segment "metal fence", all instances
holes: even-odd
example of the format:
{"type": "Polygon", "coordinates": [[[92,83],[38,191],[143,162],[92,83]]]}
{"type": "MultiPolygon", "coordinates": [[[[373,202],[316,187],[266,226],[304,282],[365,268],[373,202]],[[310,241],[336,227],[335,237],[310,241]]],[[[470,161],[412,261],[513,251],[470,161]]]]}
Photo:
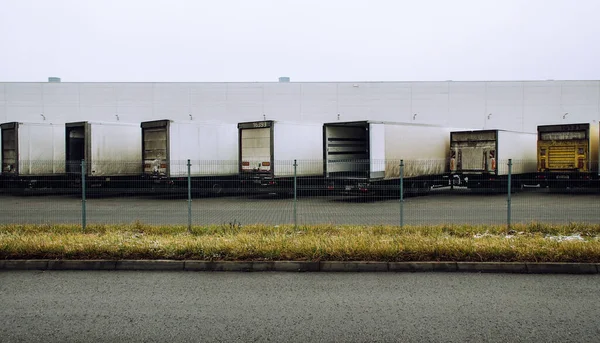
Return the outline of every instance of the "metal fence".
{"type": "MultiPolygon", "coordinates": [[[[139,222],[156,225],[235,225],[258,224],[281,225],[285,224],[302,225],[318,224],[383,225],[488,224],[509,225],[517,223],[600,223],[600,189],[597,171],[584,172],[540,173],[535,170],[536,161],[501,161],[483,171],[452,171],[452,161],[419,161],[409,160],[379,161],[276,161],[243,167],[236,161],[188,161],[164,165],[132,163],[126,166],[113,165],[109,168],[101,163],[77,162],[67,167],[68,172],[40,175],[28,175],[26,168],[20,168],[18,173],[2,173],[0,191],[0,224],[48,223],[95,224],[110,224],[139,222]],[[140,172],[133,175],[121,175],[113,171],[136,169],[140,172]],[[114,173],[100,175],[99,170],[110,170],[114,173]],[[234,172],[218,174],[220,170],[232,170],[233,165],[234,172]]],[[[34,168],[36,164],[56,162],[26,163],[34,168]]]]}

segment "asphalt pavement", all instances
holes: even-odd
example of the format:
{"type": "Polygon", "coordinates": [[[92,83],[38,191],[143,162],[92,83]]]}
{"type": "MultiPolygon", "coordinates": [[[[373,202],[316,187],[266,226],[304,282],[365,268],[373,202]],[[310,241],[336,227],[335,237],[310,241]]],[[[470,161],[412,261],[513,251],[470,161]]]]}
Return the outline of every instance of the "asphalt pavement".
{"type": "Polygon", "coordinates": [[[267,273],[171,272],[98,272],[31,271],[0,272],[0,341],[6,342],[317,342],[597,342],[600,332],[597,319],[600,315],[600,275],[568,275],[461,274],[449,273],[267,273]]]}
{"type": "MultiPolygon", "coordinates": [[[[371,225],[382,224],[399,225],[402,216],[403,224],[506,224],[508,217],[508,200],[505,194],[477,194],[454,192],[407,197],[402,204],[395,198],[345,196],[299,197],[296,204],[296,216],[298,224],[354,224],[371,225]]],[[[197,225],[239,223],[245,224],[262,223],[275,225],[294,223],[294,198],[266,195],[194,198],[191,204],[192,222],[197,225]]],[[[188,203],[186,197],[134,196],[91,197],[86,202],[87,223],[131,223],[135,221],[159,225],[172,224],[187,225],[188,203]]],[[[573,222],[600,223],[600,194],[569,194],[534,192],[522,192],[511,195],[511,223],[543,222],[548,223],[568,223],[573,222]]],[[[82,223],[82,200],[75,196],[22,196],[0,195],[0,223],[82,223]]]]}

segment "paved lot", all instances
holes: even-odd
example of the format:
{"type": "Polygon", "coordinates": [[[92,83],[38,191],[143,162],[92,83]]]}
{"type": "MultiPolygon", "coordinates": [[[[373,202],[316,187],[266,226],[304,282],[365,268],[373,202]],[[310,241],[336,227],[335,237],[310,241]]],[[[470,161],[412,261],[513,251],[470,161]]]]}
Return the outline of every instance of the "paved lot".
{"type": "Polygon", "coordinates": [[[240,341],[277,342],[596,342],[600,333],[597,319],[600,315],[600,276],[562,275],[543,275],[411,273],[345,274],[317,273],[119,272],[0,272],[0,341],[5,342],[232,342],[240,341]]]}
{"type": "MultiPolygon", "coordinates": [[[[504,224],[507,219],[507,196],[500,194],[445,193],[406,198],[403,206],[404,224],[438,224],[443,223],[504,224]]],[[[336,197],[299,197],[297,204],[297,216],[299,224],[329,223],[336,224],[398,224],[400,220],[400,203],[398,199],[340,196],[336,197]]],[[[195,198],[192,202],[193,224],[221,224],[235,221],[243,224],[256,223],[280,224],[293,223],[294,203],[292,198],[283,198],[269,195],[195,198]]],[[[136,220],[153,224],[187,224],[188,202],[184,197],[174,198],[165,197],[135,196],[121,197],[89,198],[86,203],[88,223],[130,223],[136,220]]],[[[512,222],[533,222],[566,223],[573,222],[600,223],[600,194],[561,194],[538,192],[521,192],[512,195],[512,222]]],[[[77,223],[81,222],[82,202],[75,196],[22,196],[0,195],[0,223],[77,223]]]]}

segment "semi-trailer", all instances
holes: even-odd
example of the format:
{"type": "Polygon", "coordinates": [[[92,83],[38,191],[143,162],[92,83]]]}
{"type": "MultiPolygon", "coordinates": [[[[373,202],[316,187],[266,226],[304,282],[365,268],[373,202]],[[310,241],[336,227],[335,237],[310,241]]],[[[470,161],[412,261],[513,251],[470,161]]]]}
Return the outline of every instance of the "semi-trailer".
{"type": "Polygon", "coordinates": [[[336,192],[361,193],[399,193],[402,161],[403,187],[406,193],[425,193],[435,186],[448,185],[447,167],[449,152],[449,143],[448,136],[451,129],[433,125],[371,121],[365,121],[324,123],[323,128],[323,143],[324,173],[328,189],[336,192]]]}
{"type": "Polygon", "coordinates": [[[1,155],[2,167],[1,171],[2,189],[39,189],[60,188],[64,187],[65,173],[65,144],[64,135],[65,129],[64,124],[46,123],[8,122],[0,125],[1,130],[1,155]]]}
{"type": "Polygon", "coordinates": [[[136,188],[142,174],[141,132],[138,124],[103,122],[85,122],[73,122],[65,124],[65,137],[66,171],[67,175],[78,183],[82,174],[82,161],[85,161],[85,175],[88,187],[102,187],[119,188],[123,187],[136,188]]]}
{"type": "Polygon", "coordinates": [[[577,123],[571,124],[539,125],[537,129],[537,162],[538,178],[548,187],[572,188],[577,187],[598,187],[600,155],[599,143],[600,127],[599,123],[577,123]]]}
{"type": "Polygon", "coordinates": [[[187,189],[188,175],[187,159],[191,160],[189,174],[192,184],[192,190],[196,192],[217,194],[227,192],[237,188],[238,160],[237,125],[233,124],[206,122],[192,122],[166,120],[141,122],[142,139],[143,171],[145,179],[151,181],[153,188],[164,188],[187,189]]]}
{"type": "Polygon", "coordinates": [[[266,120],[267,121],[246,122],[238,124],[239,144],[239,167],[241,190],[245,192],[256,192],[289,193],[293,192],[295,179],[297,189],[301,191],[318,191],[323,189],[322,130],[322,123],[297,123],[266,120]]]}
{"type": "Polygon", "coordinates": [[[511,131],[495,129],[485,129],[487,130],[453,131],[450,135],[450,170],[453,180],[470,188],[507,189],[509,169],[508,163],[510,158],[511,162],[511,185],[519,188],[523,185],[536,185],[536,134],[532,133],[511,131]]]}

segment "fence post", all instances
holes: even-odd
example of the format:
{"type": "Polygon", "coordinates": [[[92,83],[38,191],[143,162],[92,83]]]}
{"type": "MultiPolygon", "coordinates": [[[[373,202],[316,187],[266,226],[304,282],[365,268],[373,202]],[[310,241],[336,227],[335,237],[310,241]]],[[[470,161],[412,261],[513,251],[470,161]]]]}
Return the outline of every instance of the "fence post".
{"type": "Polygon", "coordinates": [[[86,182],[85,178],[86,174],[86,165],[85,160],[81,160],[81,173],[82,195],[82,230],[86,230],[86,182]]]}
{"type": "Polygon", "coordinates": [[[294,228],[297,229],[297,160],[294,160],[294,165],[293,163],[294,171],[294,195],[293,212],[294,228]]]}
{"type": "Polygon", "coordinates": [[[187,176],[188,204],[188,232],[191,233],[192,231],[192,207],[191,202],[192,204],[191,191],[191,163],[189,158],[187,161],[187,176]]]}
{"type": "Polygon", "coordinates": [[[403,225],[403,207],[404,199],[403,195],[404,191],[403,183],[404,171],[404,162],[402,159],[400,162],[400,227],[404,226],[403,225]]]}
{"type": "Polygon", "coordinates": [[[511,191],[512,181],[511,183],[512,175],[512,159],[508,159],[508,185],[507,210],[507,226],[510,230],[511,222],[511,191]]]}

